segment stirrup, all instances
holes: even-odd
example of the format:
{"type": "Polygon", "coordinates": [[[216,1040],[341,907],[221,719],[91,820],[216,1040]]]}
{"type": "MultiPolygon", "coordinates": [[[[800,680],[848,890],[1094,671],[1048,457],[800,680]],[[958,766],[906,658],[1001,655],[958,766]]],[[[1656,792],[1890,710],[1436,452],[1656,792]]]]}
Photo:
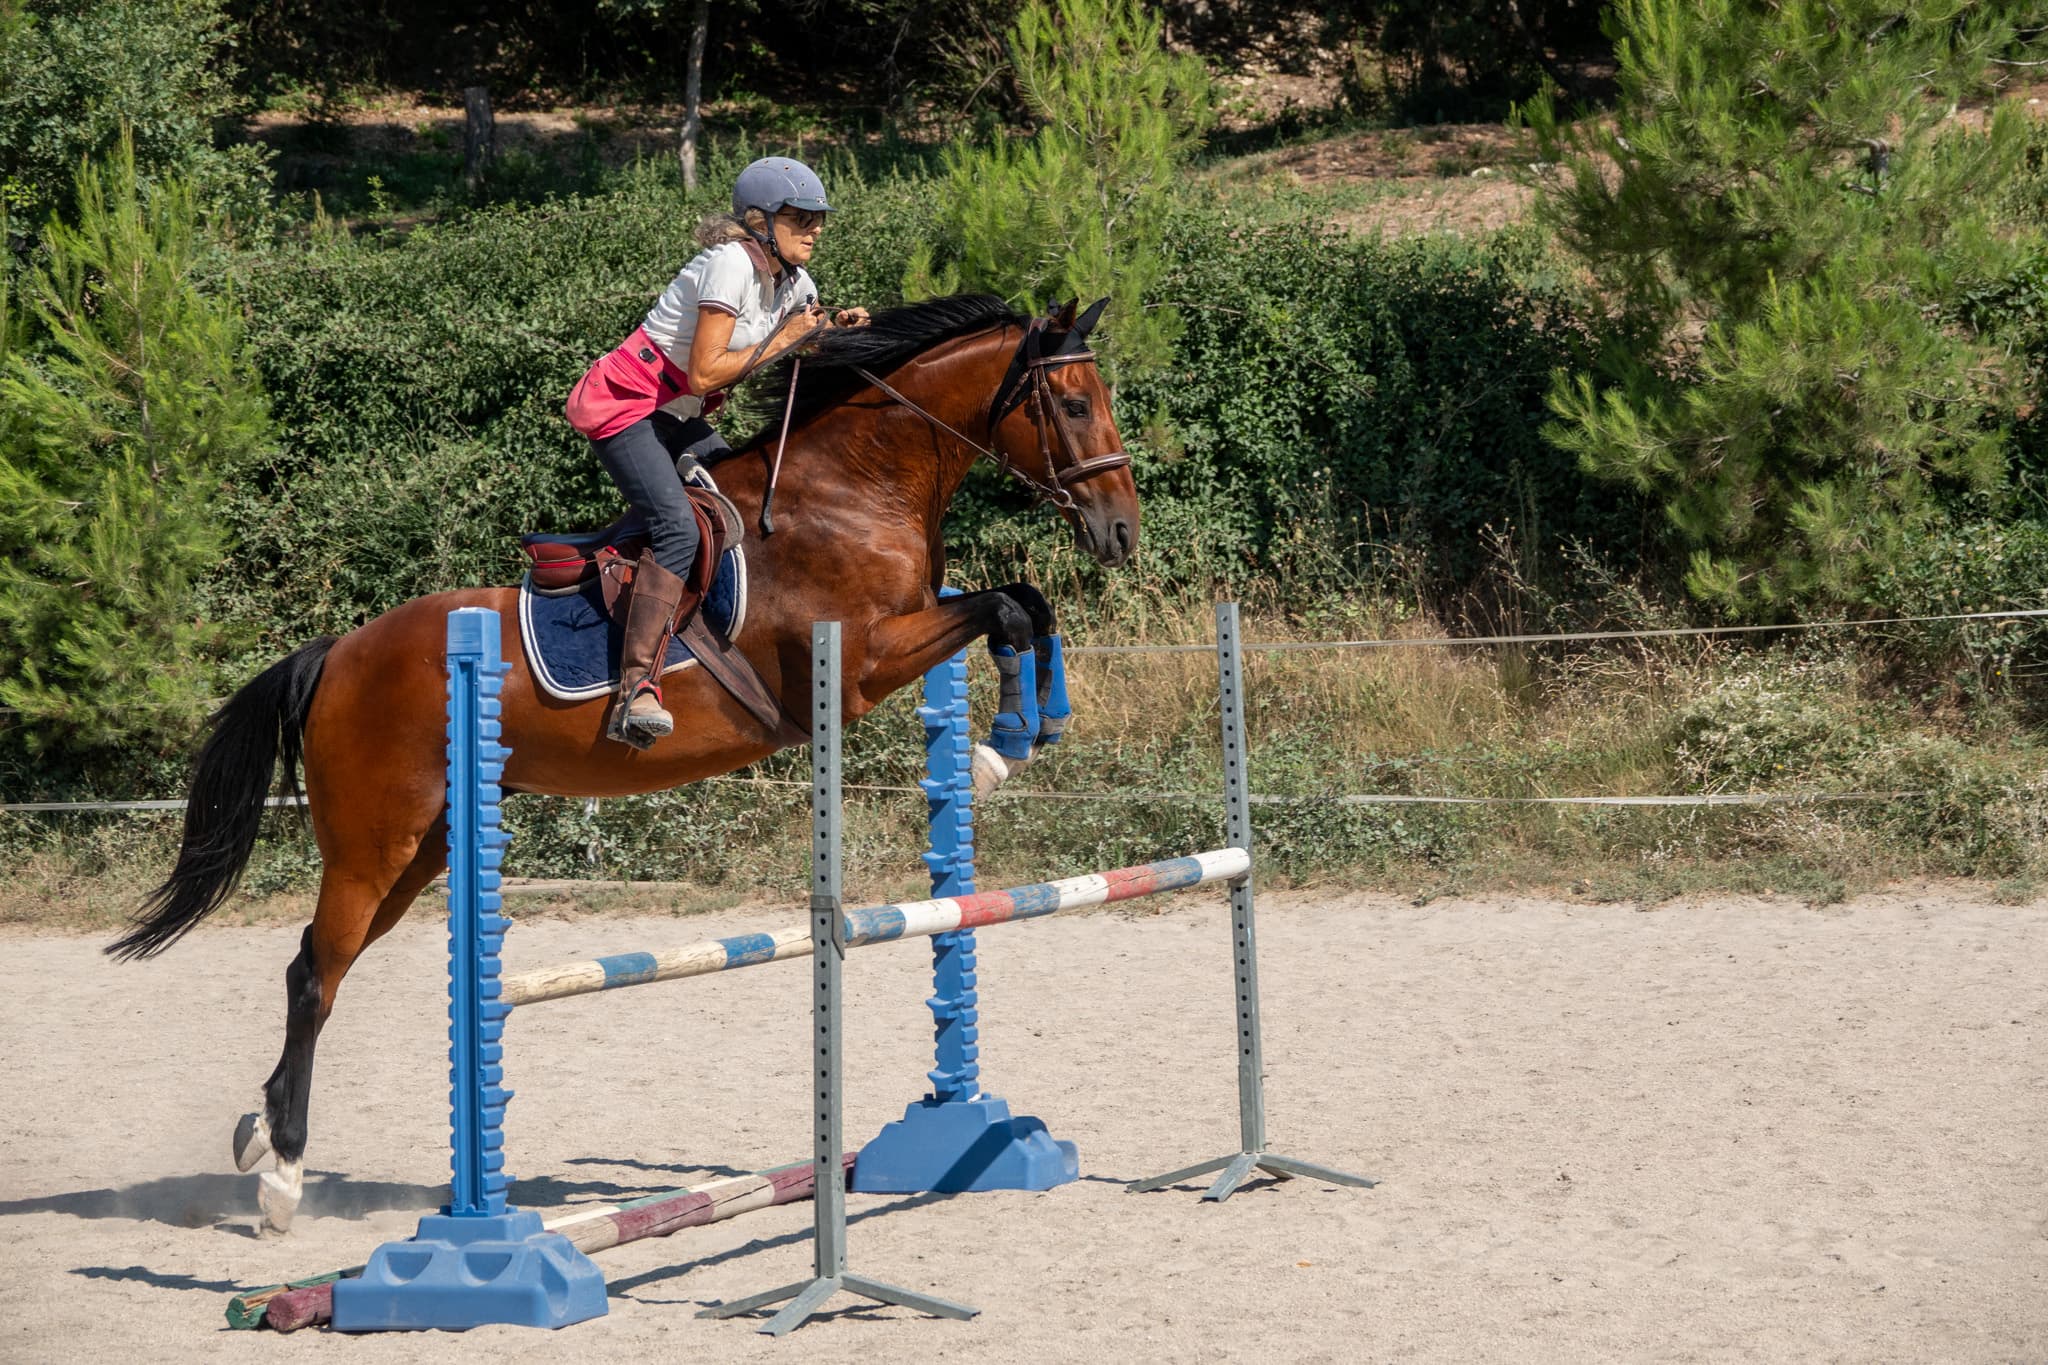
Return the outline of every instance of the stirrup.
{"type": "Polygon", "coordinates": [[[673,732],[674,720],[662,705],[661,688],[650,680],[642,680],[629,698],[615,699],[607,729],[608,737],[642,751],[650,749],[655,742],[673,732]],[[649,694],[655,698],[656,710],[635,713],[632,708],[644,696],[649,694]]]}

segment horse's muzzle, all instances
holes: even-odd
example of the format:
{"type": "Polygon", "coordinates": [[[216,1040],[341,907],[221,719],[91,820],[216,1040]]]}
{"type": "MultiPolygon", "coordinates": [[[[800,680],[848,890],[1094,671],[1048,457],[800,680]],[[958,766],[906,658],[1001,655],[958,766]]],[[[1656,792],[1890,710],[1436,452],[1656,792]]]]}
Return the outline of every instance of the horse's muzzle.
{"type": "Polygon", "coordinates": [[[1138,528],[1134,522],[1118,515],[1098,517],[1083,512],[1074,519],[1080,547],[1090,554],[1105,568],[1118,568],[1128,562],[1137,548],[1138,528]]]}

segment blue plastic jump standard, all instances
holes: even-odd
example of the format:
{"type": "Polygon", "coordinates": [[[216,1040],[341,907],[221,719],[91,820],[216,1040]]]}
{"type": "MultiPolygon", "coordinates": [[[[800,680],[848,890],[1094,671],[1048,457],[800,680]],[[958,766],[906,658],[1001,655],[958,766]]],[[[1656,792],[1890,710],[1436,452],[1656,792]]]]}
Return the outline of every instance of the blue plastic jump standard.
{"type": "MultiPolygon", "coordinates": [[[[883,1193],[1045,1190],[1078,1178],[1076,1145],[1054,1139],[1040,1119],[1013,1116],[1004,1100],[981,1093],[978,1059],[978,1004],[975,932],[969,928],[933,937],[934,995],[926,1002],[934,1015],[935,1065],[929,1076],[934,1089],[861,1149],[850,1187],[859,1192],[883,1193]]],[[[973,894],[974,853],[966,660],[964,652],[927,673],[921,718],[927,729],[929,776],[921,783],[929,803],[930,850],[925,856],[935,898],[973,894]]]]}
{"type": "Polygon", "coordinates": [[[606,1314],[605,1282],[597,1266],[560,1234],[544,1232],[538,1213],[507,1207],[508,1176],[503,1169],[502,1115],[513,1093],[502,1085],[502,1027],[510,1008],[500,1000],[500,948],[509,921],[501,913],[499,868],[508,838],[500,826],[499,787],[509,750],[499,742],[502,680],[510,668],[500,660],[500,619],[495,611],[468,607],[449,613],[448,810],[450,927],[451,1197],[446,1209],[422,1219],[415,1238],[378,1247],[360,1276],[335,1282],[332,1325],[342,1331],[413,1329],[463,1330],[490,1323],[555,1328],[606,1314]]]}
{"type": "Polygon", "coordinates": [[[1006,1101],[988,1095],[967,1100],[941,1101],[927,1097],[908,1106],[903,1119],[889,1124],[859,1152],[852,1188],[859,1192],[886,1193],[1045,1190],[1078,1179],[1078,1158],[1075,1143],[1054,1139],[1042,1121],[1034,1117],[1013,1117],[1006,1101]]]}
{"type": "Polygon", "coordinates": [[[463,1330],[492,1323],[555,1329],[606,1314],[605,1284],[599,1268],[559,1233],[545,1233],[539,1212],[514,1208],[501,1215],[434,1214],[423,1218],[413,1240],[384,1244],[374,1252],[360,1277],[340,1280],[334,1286],[333,1326],[340,1331],[415,1330],[463,1330]]]}

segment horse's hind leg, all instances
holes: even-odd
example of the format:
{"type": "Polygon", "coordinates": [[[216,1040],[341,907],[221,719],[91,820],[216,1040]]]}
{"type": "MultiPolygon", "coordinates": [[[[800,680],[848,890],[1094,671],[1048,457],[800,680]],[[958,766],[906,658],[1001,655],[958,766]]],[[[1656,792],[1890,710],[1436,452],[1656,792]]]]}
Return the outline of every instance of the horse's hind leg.
{"type": "Polygon", "coordinates": [[[340,982],[362,951],[399,921],[419,893],[446,866],[445,825],[437,821],[414,845],[412,857],[393,881],[328,861],[314,918],[303,935],[299,952],[286,971],[287,1013],[285,1045],[277,1066],[264,1086],[262,1113],[245,1115],[236,1128],[234,1150],[238,1169],[249,1171],[267,1152],[276,1152],[276,1170],[261,1175],[258,1194],[266,1225],[277,1232],[287,1231],[303,1193],[303,1157],[307,1136],[313,1061],[318,1035],[331,1012],[340,982]]]}

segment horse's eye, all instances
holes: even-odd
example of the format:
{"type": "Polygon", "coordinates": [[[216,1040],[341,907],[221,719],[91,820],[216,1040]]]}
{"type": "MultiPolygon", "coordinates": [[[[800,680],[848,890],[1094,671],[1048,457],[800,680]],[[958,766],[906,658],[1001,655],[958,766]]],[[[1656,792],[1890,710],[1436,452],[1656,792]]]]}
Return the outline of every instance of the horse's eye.
{"type": "Polygon", "coordinates": [[[1090,406],[1087,399],[1077,397],[1064,400],[1065,411],[1070,417],[1081,419],[1088,417],[1090,412],[1090,406]]]}

